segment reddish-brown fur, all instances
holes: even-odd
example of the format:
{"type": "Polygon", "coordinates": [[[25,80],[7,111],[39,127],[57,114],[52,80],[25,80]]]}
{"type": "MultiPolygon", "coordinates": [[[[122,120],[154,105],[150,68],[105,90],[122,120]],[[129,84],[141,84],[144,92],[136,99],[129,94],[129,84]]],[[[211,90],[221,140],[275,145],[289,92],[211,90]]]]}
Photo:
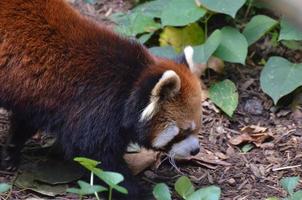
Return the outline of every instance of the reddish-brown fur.
{"type": "Polygon", "coordinates": [[[180,128],[185,130],[187,125],[186,120],[194,120],[200,127],[200,111],[201,92],[199,80],[185,65],[154,57],[140,44],[118,36],[106,28],[91,21],[82,16],[62,0],[0,0],[0,105],[10,110],[14,113],[12,118],[14,130],[10,142],[15,147],[2,154],[13,160],[10,156],[19,156],[22,146],[26,140],[38,130],[54,133],[62,144],[67,157],[84,156],[101,161],[104,169],[121,172],[126,177],[125,185],[129,190],[129,199],[136,199],[140,193],[122,157],[130,141],[136,142],[147,147],[152,147],[151,142],[170,121],[175,121],[180,128]],[[166,70],[174,70],[182,82],[180,92],[172,99],[161,102],[161,110],[148,122],[139,122],[140,113],[148,104],[151,90],[166,70]]]}

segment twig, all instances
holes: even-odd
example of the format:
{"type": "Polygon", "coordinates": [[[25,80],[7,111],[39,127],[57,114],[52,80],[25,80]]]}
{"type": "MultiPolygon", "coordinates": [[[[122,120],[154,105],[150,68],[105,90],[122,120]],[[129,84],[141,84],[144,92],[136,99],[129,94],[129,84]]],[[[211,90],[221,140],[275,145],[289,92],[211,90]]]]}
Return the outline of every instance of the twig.
{"type": "Polygon", "coordinates": [[[277,168],[273,168],[272,171],[278,171],[290,169],[294,168],[301,167],[301,165],[296,165],[292,166],[289,166],[277,168]]]}

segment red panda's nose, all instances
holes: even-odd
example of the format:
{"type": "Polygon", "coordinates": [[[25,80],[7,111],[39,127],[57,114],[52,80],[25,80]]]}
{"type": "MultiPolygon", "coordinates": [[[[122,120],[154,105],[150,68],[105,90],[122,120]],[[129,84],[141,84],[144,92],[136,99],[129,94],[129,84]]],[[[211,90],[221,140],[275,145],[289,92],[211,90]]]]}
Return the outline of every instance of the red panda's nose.
{"type": "Polygon", "coordinates": [[[200,152],[200,148],[199,148],[192,150],[190,153],[190,155],[194,156],[198,154],[200,152]]]}

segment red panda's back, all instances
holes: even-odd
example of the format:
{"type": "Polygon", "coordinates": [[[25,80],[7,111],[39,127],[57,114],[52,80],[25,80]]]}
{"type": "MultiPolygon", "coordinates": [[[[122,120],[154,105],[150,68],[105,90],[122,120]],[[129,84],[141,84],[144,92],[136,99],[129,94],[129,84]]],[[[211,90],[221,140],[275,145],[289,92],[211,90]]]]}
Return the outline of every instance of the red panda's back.
{"type": "Polygon", "coordinates": [[[106,90],[111,90],[112,94],[121,90],[129,90],[135,79],[144,67],[146,67],[152,60],[147,52],[141,46],[120,37],[114,34],[105,28],[81,16],[62,0],[0,0],[0,86],[0,98],[5,95],[11,101],[22,103],[33,102],[38,106],[57,107],[59,103],[80,95],[81,91],[88,87],[90,92],[106,92],[106,90]],[[109,88],[108,83],[113,83],[109,88]]]}

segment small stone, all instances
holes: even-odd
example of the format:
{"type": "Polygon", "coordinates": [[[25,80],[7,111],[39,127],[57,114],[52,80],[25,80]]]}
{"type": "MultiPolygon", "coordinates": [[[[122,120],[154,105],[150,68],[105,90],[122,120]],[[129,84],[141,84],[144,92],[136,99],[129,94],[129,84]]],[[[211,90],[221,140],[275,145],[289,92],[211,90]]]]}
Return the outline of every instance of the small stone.
{"type": "Polygon", "coordinates": [[[234,178],[231,178],[227,181],[229,185],[234,186],[236,185],[236,182],[234,178]]]}

